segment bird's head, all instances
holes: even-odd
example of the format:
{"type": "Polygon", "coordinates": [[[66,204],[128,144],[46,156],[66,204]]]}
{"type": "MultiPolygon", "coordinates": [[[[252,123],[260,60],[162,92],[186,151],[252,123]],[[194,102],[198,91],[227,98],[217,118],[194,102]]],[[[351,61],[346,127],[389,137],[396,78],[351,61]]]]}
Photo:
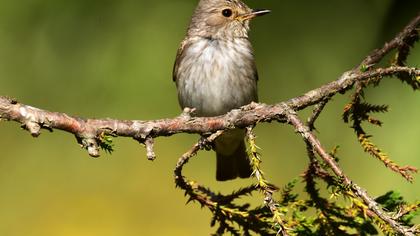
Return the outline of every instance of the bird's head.
{"type": "Polygon", "coordinates": [[[192,18],[188,31],[189,36],[198,36],[218,39],[219,38],[224,38],[247,37],[249,29],[249,23],[251,19],[269,13],[269,10],[254,10],[250,8],[240,0],[200,0],[192,18]]]}

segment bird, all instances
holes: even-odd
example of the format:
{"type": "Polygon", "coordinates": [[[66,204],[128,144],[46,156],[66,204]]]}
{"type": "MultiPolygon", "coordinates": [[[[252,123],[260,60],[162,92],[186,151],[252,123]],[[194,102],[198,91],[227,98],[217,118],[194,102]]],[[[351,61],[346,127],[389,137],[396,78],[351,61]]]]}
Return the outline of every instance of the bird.
{"type": "MultiPolygon", "coordinates": [[[[253,10],[240,0],[200,0],[193,14],[185,37],[181,43],[177,53],[173,69],[173,80],[176,84],[179,103],[182,109],[190,108],[194,110],[194,116],[203,117],[219,116],[225,114],[231,110],[258,101],[257,86],[258,76],[254,56],[253,49],[248,37],[251,20],[258,16],[265,15],[271,11],[263,9],[253,10]]],[[[231,180],[238,177],[247,178],[251,176],[252,170],[246,149],[244,129],[237,128],[226,131],[214,141],[213,148],[216,153],[216,180],[221,181],[231,180]]]]}

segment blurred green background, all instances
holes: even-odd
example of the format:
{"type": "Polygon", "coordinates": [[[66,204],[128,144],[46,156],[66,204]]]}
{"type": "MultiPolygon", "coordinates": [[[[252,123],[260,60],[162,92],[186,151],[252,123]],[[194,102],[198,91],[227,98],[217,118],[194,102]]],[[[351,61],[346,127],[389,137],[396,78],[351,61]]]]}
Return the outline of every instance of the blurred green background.
{"type": "MultiPolygon", "coordinates": [[[[179,42],[183,39],[188,22],[197,0],[162,0],[156,1],[134,0],[75,0],[71,1],[35,0],[8,1],[0,0],[0,95],[9,95],[24,103],[50,110],[86,117],[109,117],[123,119],[153,119],[177,116],[180,112],[171,75],[173,62],[179,42]]],[[[159,138],[156,143],[157,161],[151,162],[146,160],[144,149],[132,139],[122,138],[115,139],[116,152],[111,155],[104,154],[98,159],[90,158],[85,151],[78,147],[73,136],[59,131],[52,133],[45,132],[36,140],[12,122],[0,122],[0,235],[17,236],[62,236],[79,235],[125,236],[144,235],[209,235],[213,230],[209,225],[211,214],[196,204],[185,205],[186,199],[181,191],[174,188],[173,171],[177,158],[197,140],[197,135],[178,135],[168,138],[159,138]]],[[[275,103],[301,94],[337,78],[340,74],[358,64],[369,51],[380,46],[402,28],[420,9],[420,1],[361,0],[347,1],[249,1],[248,5],[255,8],[267,8],[273,10],[271,14],[257,19],[252,24],[251,40],[254,46],[260,77],[259,85],[260,101],[267,103],[275,103]]],[[[387,169],[378,161],[363,153],[352,130],[341,119],[341,112],[350,95],[337,95],[318,119],[319,138],[328,149],[340,144],[341,165],[351,178],[375,196],[392,189],[400,191],[408,200],[420,199],[420,185],[418,180],[411,184],[387,169]]],[[[393,79],[388,79],[378,88],[368,90],[366,97],[370,102],[391,105],[390,113],[377,116],[385,122],[383,128],[368,128],[374,139],[398,164],[420,166],[420,126],[418,122],[420,93],[415,93],[408,87],[393,79]]],[[[281,186],[301,174],[307,163],[304,144],[291,128],[284,124],[260,124],[256,130],[263,157],[263,168],[272,182],[281,186]]],[[[215,158],[212,152],[204,152],[186,167],[186,175],[219,191],[228,192],[242,185],[250,184],[253,180],[239,180],[223,183],[215,182],[215,158]]],[[[410,56],[410,65],[420,66],[420,44],[410,56]]],[[[257,203],[262,201],[262,197],[257,195],[249,201],[257,203]]]]}

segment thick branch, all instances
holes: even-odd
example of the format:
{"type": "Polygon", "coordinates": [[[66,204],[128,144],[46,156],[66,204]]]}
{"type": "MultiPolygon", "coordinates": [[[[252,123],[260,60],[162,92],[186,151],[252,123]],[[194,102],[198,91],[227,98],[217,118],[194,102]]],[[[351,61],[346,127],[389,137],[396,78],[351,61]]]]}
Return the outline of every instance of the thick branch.
{"type": "Polygon", "coordinates": [[[275,121],[284,122],[285,106],[289,107],[294,110],[300,110],[317,103],[338,93],[347,90],[357,81],[362,81],[373,77],[382,76],[388,76],[403,72],[409,73],[420,77],[420,70],[415,68],[401,67],[390,67],[388,68],[381,68],[366,72],[365,73],[352,71],[344,73],[338,80],[329,83],[319,88],[310,91],[301,96],[274,105],[260,104],[253,103],[238,109],[233,110],[225,115],[216,117],[193,117],[188,114],[183,114],[172,119],[165,119],[145,121],[137,120],[91,119],[86,119],[68,115],[64,113],[52,112],[19,103],[12,99],[0,96],[0,118],[15,121],[21,123],[23,127],[30,131],[33,136],[39,136],[41,128],[62,130],[74,134],[82,145],[88,149],[90,155],[95,156],[99,155],[98,150],[97,137],[102,134],[110,134],[118,136],[130,137],[143,142],[149,138],[161,136],[168,136],[179,133],[197,133],[204,134],[236,127],[243,128],[261,122],[266,122],[275,121]]]}

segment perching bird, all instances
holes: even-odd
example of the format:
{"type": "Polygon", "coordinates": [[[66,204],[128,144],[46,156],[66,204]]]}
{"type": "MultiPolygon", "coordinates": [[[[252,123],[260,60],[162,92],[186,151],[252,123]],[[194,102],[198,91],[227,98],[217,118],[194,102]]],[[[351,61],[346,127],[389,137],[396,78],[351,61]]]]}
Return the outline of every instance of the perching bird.
{"type": "MultiPolygon", "coordinates": [[[[250,19],[265,14],[270,10],[252,10],[239,0],[200,0],[191,20],[187,33],[178,50],[173,71],[173,79],[176,83],[179,102],[182,108],[195,108],[195,116],[218,116],[247,104],[258,101],[257,90],[257,83],[258,77],[252,47],[248,37],[250,19]]],[[[216,179],[220,181],[233,179],[237,177],[246,178],[250,176],[252,171],[244,142],[245,131],[241,129],[234,129],[224,133],[215,140],[214,147],[217,157],[216,179]]]]}

